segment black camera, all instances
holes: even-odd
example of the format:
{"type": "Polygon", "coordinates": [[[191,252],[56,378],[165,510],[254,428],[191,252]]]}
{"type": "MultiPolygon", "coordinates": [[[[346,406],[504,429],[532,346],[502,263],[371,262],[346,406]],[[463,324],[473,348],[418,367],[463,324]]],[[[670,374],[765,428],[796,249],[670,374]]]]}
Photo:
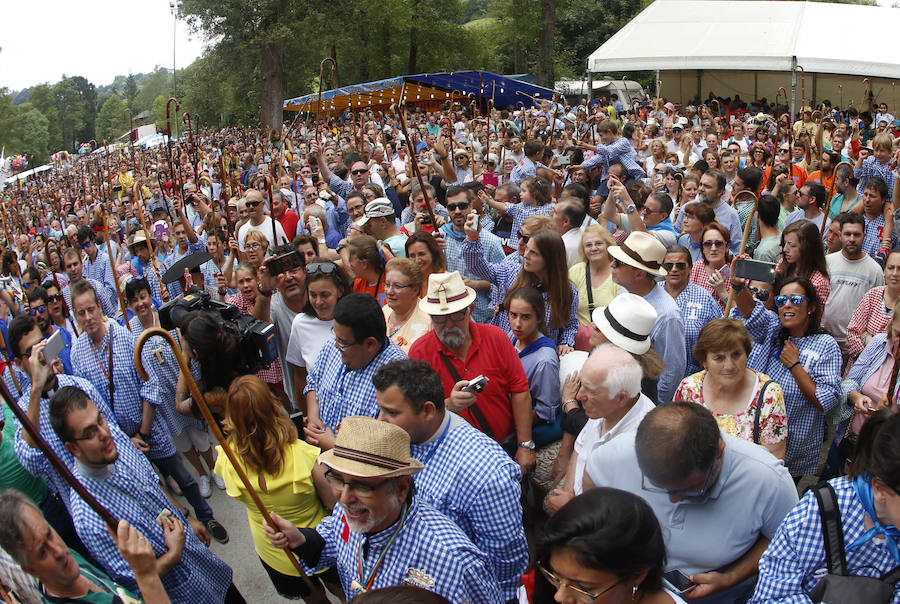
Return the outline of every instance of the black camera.
{"type": "Polygon", "coordinates": [[[165,304],[159,310],[160,325],[163,329],[170,330],[180,327],[185,316],[192,311],[209,311],[224,330],[236,339],[239,358],[237,371],[242,374],[248,374],[266,368],[278,358],[278,352],[274,325],[242,313],[236,306],[211,299],[210,294],[204,291],[186,292],[165,304]]]}

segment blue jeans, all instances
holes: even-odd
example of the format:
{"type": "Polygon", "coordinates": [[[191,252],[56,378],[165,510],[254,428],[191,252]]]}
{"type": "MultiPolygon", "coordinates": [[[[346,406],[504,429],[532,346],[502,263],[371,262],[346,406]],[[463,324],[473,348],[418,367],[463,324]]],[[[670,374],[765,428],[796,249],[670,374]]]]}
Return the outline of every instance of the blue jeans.
{"type": "Polygon", "coordinates": [[[213,518],[213,511],[200,493],[199,486],[193,476],[189,473],[184,465],[180,455],[176,453],[168,457],[152,460],[157,466],[163,475],[172,477],[180,487],[184,495],[194,510],[197,519],[204,523],[213,518]]]}

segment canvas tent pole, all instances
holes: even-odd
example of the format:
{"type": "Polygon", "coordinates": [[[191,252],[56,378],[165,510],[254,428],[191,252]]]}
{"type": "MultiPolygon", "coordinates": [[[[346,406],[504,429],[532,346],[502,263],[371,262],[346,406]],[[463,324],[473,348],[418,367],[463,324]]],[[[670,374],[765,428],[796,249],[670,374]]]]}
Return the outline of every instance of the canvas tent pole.
{"type": "Polygon", "coordinates": [[[796,76],[797,59],[794,55],[791,62],[791,88],[790,111],[790,126],[792,129],[795,118],[796,91],[797,85],[797,74],[796,76]]]}

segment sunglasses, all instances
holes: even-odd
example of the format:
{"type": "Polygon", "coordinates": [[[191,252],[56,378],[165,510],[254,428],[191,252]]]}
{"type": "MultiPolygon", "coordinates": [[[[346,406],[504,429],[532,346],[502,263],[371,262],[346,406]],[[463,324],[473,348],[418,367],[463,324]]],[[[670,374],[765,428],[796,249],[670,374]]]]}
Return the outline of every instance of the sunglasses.
{"type": "Polygon", "coordinates": [[[470,202],[461,202],[455,204],[451,203],[446,206],[448,211],[452,212],[458,209],[461,210],[467,210],[470,206],[470,202]]]}
{"type": "Polygon", "coordinates": [[[335,264],[331,262],[314,262],[306,266],[306,274],[311,275],[317,273],[329,274],[333,272],[336,268],[335,264]]]}
{"type": "Polygon", "coordinates": [[[707,248],[722,247],[727,243],[723,240],[708,240],[703,242],[703,246],[707,248]]]}
{"type": "Polygon", "coordinates": [[[247,201],[246,203],[247,207],[254,208],[258,207],[262,202],[260,201],[247,201]]]}
{"type": "Polygon", "coordinates": [[[779,151],[777,152],[782,153],[788,153],[790,150],[791,149],[781,148],[777,150],[779,151]]]}
{"type": "Polygon", "coordinates": [[[63,300],[63,295],[61,294],[56,294],[48,296],[48,302],[50,303],[57,302],[63,300]]]}
{"type": "Polygon", "coordinates": [[[42,305],[36,308],[28,308],[26,311],[29,316],[35,316],[39,314],[43,314],[46,310],[46,306],[42,305]]]}
{"type": "Polygon", "coordinates": [[[350,173],[353,175],[358,175],[367,173],[370,171],[367,169],[361,169],[357,170],[354,170],[350,173]]]}
{"type": "Polygon", "coordinates": [[[671,271],[674,267],[678,270],[684,270],[688,267],[686,262],[666,262],[668,263],[663,263],[663,268],[667,271],[671,271]]]}
{"type": "Polygon", "coordinates": [[[801,306],[804,302],[808,302],[809,300],[808,296],[798,294],[788,296],[784,295],[779,295],[775,296],[774,300],[776,307],[780,308],[784,306],[789,302],[793,306],[797,307],[801,306]]]}
{"type": "Polygon", "coordinates": [[[78,245],[80,246],[78,247],[81,249],[87,249],[91,244],[90,240],[78,245]]]}
{"type": "Polygon", "coordinates": [[[521,230],[518,230],[517,233],[518,238],[522,243],[527,244],[530,239],[530,235],[527,235],[523,234],[521,230]]]}
{"type": "Polygon", "coordinates": [[[758,288],[754,286],[748,286],[748,289],[755,298],[763,302],[767,301],[770,295],[769,291],[764,289],[758,288]]]}

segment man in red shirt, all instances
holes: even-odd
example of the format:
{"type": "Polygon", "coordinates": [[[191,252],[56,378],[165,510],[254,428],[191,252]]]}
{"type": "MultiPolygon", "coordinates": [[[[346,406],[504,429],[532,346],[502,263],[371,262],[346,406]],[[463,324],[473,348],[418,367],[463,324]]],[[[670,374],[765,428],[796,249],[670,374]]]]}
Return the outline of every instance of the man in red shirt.
{"type": "Polygon", "coordinates": [[[275,219],[279,221],[288,239],[292,239],[296,235],[299,218],[295,212],[287,206],[286,200],[284,195],[279,189],[272,192],[272,209],[275,219]]]}
{"type": "Polygon", "coordinates": [[[415,341],[409,352],[410,358],[428,362],[440,374],[444,388],[446,408],[460,415],[475,427],[501,443],[516,444],[514,457],[525,473],[535,467],[535,458],[532,426],[533,410],[528,381],[518,355],[506,334],[496,326],[471,321],[471,309],[476,295],[473,289],[465,285],[458,271],[429,275],[428,293],[419,303],[420,309],[431,316],[434,329],[415,341]],[[487,378],[487,383],[479,392],[467,392],[466,388],[478,375],[487,378]]]}

